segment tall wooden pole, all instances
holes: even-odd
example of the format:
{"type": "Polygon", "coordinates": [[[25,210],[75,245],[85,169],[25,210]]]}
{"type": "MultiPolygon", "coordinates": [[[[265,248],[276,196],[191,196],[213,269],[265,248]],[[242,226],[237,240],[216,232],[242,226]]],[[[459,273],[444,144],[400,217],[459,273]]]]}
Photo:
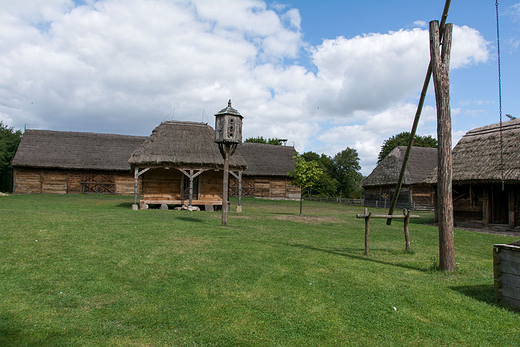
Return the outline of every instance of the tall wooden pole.
{"type": "Polygon", "coordinates": [[[222,225],[227,225],[228,200],[229,178],[229,166],[230,148],[230,144],[223,144],[224,164],[223,190],[222,207],[222,225]]]}
{"type": "Polygon", "coordinates": [[[437,203],[439,222],[439,269],[447,271],[453,271],[455,263],[454,258],[453,202],[452,197],[452,188],[451,121],[449,87],[449,66],[452,38],[452,24],[446,24],[443,36],[442,52],[439,49],[440,38],[438,21],[430,21],[430,49],[436,100],[437,114],[438,160],[437,203]]]}
{"type": "MultiPolygon", "coordinates": [[[[425,78],[416,112],[409,139],[398,181],[388,214],[392,215],[396,206],[398,198],[400,192],[411,150],[423,107],[432,72],[432,62],[430,61],[425,78]]],[[[441,35],[442,35],[447,18],[451,0],[446,0],[441,18],[440,31],[441,35]]],[[[387,225],[391,224],[392,218],[387,218],[387,225]]]]}

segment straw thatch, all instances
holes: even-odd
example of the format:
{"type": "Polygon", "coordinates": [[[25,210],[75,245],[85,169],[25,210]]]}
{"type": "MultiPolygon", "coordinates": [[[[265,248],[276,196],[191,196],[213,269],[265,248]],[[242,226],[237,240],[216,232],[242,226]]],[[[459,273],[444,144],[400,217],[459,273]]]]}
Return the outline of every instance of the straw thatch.
{"type": "MultiPolygon", "coordinates": [[[[498,183],[503,179],[505,183],[519,183],[520,179],[520,119],[517,119],[502,123],[502,147],[500,143],[500,123],[490,125],[473,129],[467,132],[456,145],[452,152],[453,159],[452,162],[453,182],[459,184],[475,182],[486,183],[498,183]],[[502,161],[501,158],[501,148],[502,150],[502,161]]],[[[428,177],[427,183],[437,183],[437,171],[434,169],[428,177]]]]}
{"type": "MultiPolygon", "coordinates": [[[[396,185],[399,177],[407,146],[398,146],[391,151],[362,183],[363,187],[377,186],[396,185]]],[[[422,184],[428,175],[437,165],[437,148],[417,147],[412,147],[409,158],[403,181],[403,185],[407,185],[422,184]]]]}
{"type": "MultiPolygon", "coordinates": [[[[215,134],[212,127],[204,123],[171,121],[165,121],[155,128],[149,138],[133,152],[128,162],[134,167],[185,167],[202,168],[223,168],[224,161],[217,145],[214,141],[215,134]]],[[[247,164],[240,154],[236,153],[230,157],[230,168],[235,169],[243,169],[247,168],[247,164]]]]}
{"type": "Polygon", "coordinates": [[[293,147],[272,145],[256,143],[244,143],[238,146],[237,151],[245,160],[247,163],[248,167],[243,174],[245,176],[275,176],[286,177],[287,173],[295,169],[295,161],[293,157],[297,154],[293,147]]]}
{"type": "Polygon", "coordinates": [[[49,169],[97,170],[120,171],[130,171],[128,159],[133,151],[146,140],[146,137],[94,133],[39,130],[26,130],[22,138],[12,162],[13,167],[49,169]]]}

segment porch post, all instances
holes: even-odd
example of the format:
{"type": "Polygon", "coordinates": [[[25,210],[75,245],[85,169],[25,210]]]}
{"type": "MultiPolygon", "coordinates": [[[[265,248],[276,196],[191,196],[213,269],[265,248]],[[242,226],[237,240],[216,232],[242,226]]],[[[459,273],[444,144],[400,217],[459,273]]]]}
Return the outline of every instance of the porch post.
{"type": "Polygon", "coordinates": [[[190,173],[189,178],[190,181],[189,186],[189,206],[192,206],[193,194],[193,169],[190,169],[190,173]]]}
{"type": "Polygon", "coordinates": [[[238,182],[239,186],[238,191],[238,201],[237,212],[242,212],[241,200],[242,194],[242,171],[239,171],[238,178],[238,182]]]}
{"type": "Polygon", "coordinates": [[[488,225],[490,221],[490,211],[489,207],[490,203],[489,202],[490,188],[488,187],[484,187],[483,191],[483,195],[482,204],[483,204],[482,208],[482,221],[484,226],[488,226],[488,225]]]}
{"type": "Polygon", "coordinates": [[[513,187],[508,187],[509,206],[509,210],[508,223],[510,228],[514,228],[515,226],[515,199],[514,189],[511,188],[513,187]]]}
{"type": "Polygon", "coordinates": [[[138,176],[139,178],[138,170],[140,170],[136,167],[134,170],[134,202],[132,206],[133,211],[134,210],[138,210],[137,200],[138,188],[138,176]]]}

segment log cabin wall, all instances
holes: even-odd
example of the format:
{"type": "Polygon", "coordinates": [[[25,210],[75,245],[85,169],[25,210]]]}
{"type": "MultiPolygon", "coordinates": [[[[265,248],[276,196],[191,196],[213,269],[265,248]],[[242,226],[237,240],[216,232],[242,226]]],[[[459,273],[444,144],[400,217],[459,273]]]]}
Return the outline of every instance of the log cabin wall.
{"type": "Polygon", "coordinates": [[[223,182],[223,171],[218,171],[210,170],[202,173],[199,177],[199,183],[200,187],[199,189],[200,199],[204,201],[210,200],[211,201],[218,200],[222,200],[222,196],[223,188],[222,184],[223,182]]]}
{"type": "MultiPolygon", "coordinates": [[[[290,184],[291,179],[287,177],[258,176],[254,177],[244,177],[242,183],[242,197],[254,197],[288,199],[299,199],[301,194],[300,188],[290,184]]],[[[230,178],[230,188],[231,196],[238,196],[238,180],[235,178],[230,178]]]]}
{"type": "Polygon", "coordinates": [[[181,200],[181,186],[183,173],[175,169],[169,169],[159,168],[157,169],[152,169],[142,175],[143,199],[181,200]]]}
{"type": "MultiPolygon", "coordinates": [[[[157,168],[145,172],[142,176],[143,201],[148,204],[162,204],[171,201],[172,205],[182,204],[187,203],[189,192],[181,193],[186,181],[190,179],[177,169],[173,168],[166,169],[162,168],[157,168]]],[[[221,204],[222,198],[222,171],[209,170],[200,174],[197,178],[198,186],[193,190],[199,194],[193,194],[193,205],[216,205],[221,204]]]]}
{"type": "Polygon", "coordinates": [[[133,195],[133,175],[129,172],[110,172],[82,170],[69,171],[65,170],[33,169],[29,168],[14,168],[13,193],[28,194],[69,194],[90,193],[128,195],[133,195]]]}

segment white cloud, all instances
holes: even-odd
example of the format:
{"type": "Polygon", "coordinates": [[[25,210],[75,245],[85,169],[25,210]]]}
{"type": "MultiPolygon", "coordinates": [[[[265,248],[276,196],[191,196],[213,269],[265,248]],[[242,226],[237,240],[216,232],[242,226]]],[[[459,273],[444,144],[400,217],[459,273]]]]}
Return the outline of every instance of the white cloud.
{"type": "MultiPolygon", "coordinates": [[[[320,46],[308,48],[301,35],[302,17],[297,9],[275,3],[268,6],[261,0],[191,0],[122,1],[118,0],[85,1],[80,7],[69,0],[3,1],[0,13],[0,120],[18,128],[25,126],[60,130],[101,131],[146,135],[174,109],[205,109],[201,112],[175,112],[176,119],[213,122],[213,114],[225,106],[229,97],[244,116],[244,137],[258,136],[287,138],[300,152],[319,142],[320,149],[311,149],[333,155],[349,146],[357,149],[364,167],[373,165],[383,140],[396,133],[409,130],[416,106],[414,101],[422,84],[429,58],[427,31],[417,28],[386,33],[376,33],[350,38],[340,37],[324,40],[320,46]],[[293,59],[305,59],[309,54],[311,67],[284,63],[293,59]]],[[[488,60],[488,45],[477,30],[466,27],[455,27],[452,68],[467,67],[488,60]]],[[[421,131],[431,132],[435,111],[430,105],[423,111],[421,131]]]]}

